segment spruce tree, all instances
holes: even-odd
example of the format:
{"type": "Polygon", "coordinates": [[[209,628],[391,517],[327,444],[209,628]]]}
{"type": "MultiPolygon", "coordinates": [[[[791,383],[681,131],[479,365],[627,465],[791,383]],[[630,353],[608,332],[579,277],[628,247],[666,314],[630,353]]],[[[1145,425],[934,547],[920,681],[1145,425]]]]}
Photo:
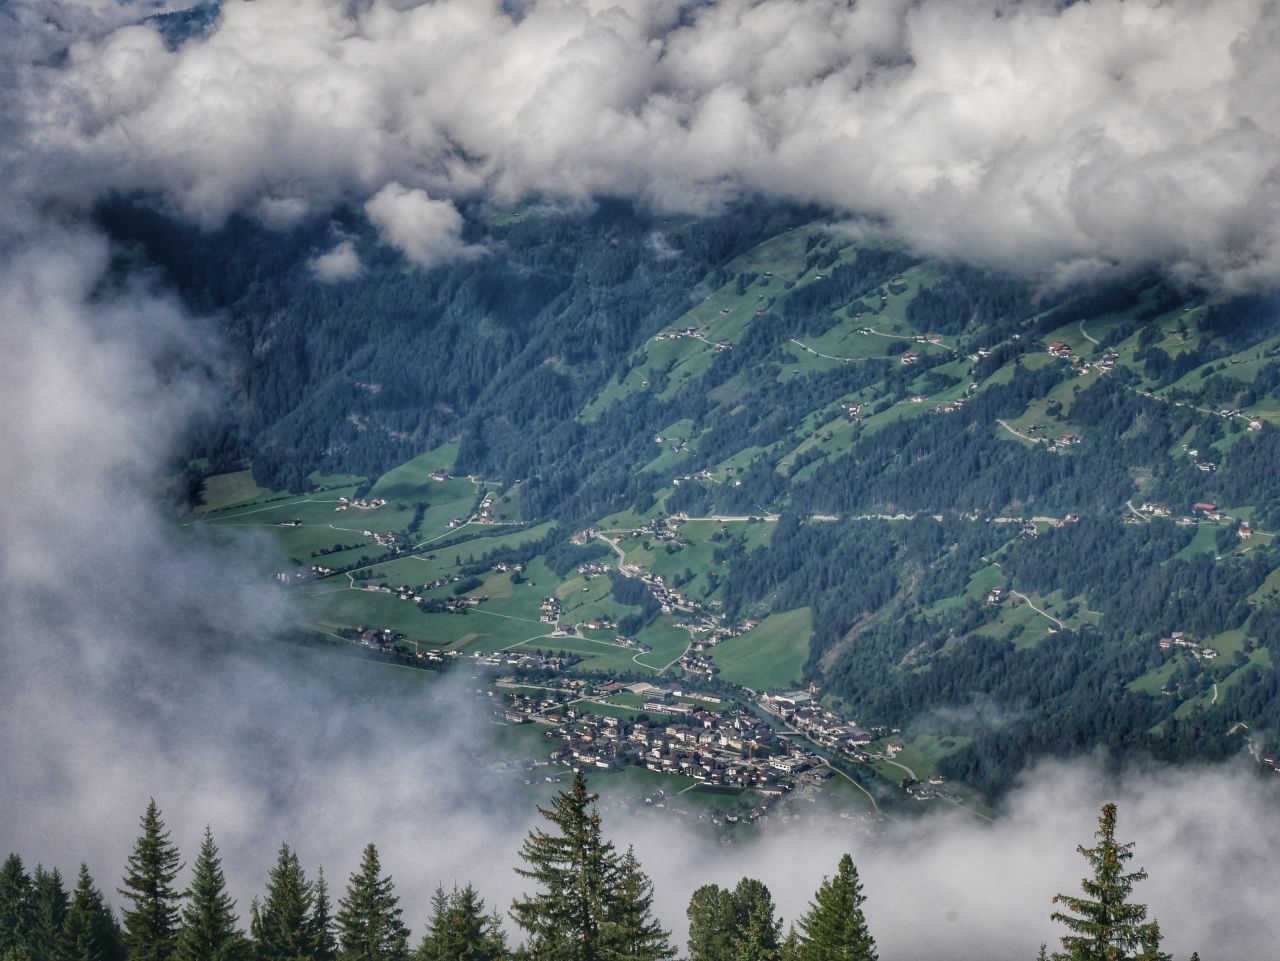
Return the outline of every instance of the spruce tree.
{"type": "Polygon", "coordinates": [[[71,961],[123,961],[124,953],[122,934],[113,913],[101,893],[94,884],[86,865],[81,864],[77,883],[72,896],[66,919],[65,929],[68,952],[71,961]]]}
{"type": "Polygon", "coordinates": [[[1071,933],[1060,937],[1064,952],[1054,952],[1053,961],[1126,961],[1149,944],[1151,933],[1144,924],[1147,906],[1127,901],[1136,883],[1148,877],[1144,870],[1127,871],[1126,866],[1133,856],[1134,843],[1116,841],[1116,804],[1108,803],[1102,808],[1096,837],[1098,842],[1093,848],[1080,845],[1076,848],[1093,869],[1092,876],[1082,879],[1082,896],[1056,895],[1053,902],[1064,904],[1067,912],[1055,911],[1050,918],[1065,924],[1071,933]]]}
{"type": "Polygon", "coordinates": [[[779,954],[781,961],[801,961],[803,945],[801,939],[794,926],[791,926],[782,942],[779,954]]]}
{"type": "Polygon", "coordinates": [[[687,911],[688,925],[688,961],[732,961],[731,944],[735,927],[735,916],[732,892],[713,884],[698,887],[691,896],[687,911]]]}
{"type": "Polygon", "coordinates": [[[401,913],[391,877],[382,875],[378,855],[374,845],[368,844],[363,852],[361,870],[351,875],[345,896],[341,899],[335,919],[338,932],[338,961],[405,961],[408,955],[408,930],[401,920],[401,913]]]}
{"type": "Polygon", "coordinates": [[[670,935],[653,916],[653,884],[641,868],[630,846],[618,863],[617,878],[612,894],[612,904],[602,930],[602,940],[606,956],[611,959],[638,959],[642,961],[667,961],[676,955],[670,943],[670,935]]]}
{"type": "Polygon", "coordinates": [[[438,887],[432,898],[432,909],[426,934],[414,955],[414,961],[499,961],[508,957],[505,938],[501,930],[500,921],[495,915],[486,914],[484,902],[469,883],[461,889],[455,887],[450,894],[438,887]]]}
{"type": "Polygon", "coordinates": [[[34,961],[68,961],[69,956],[65,936],[65,925],[69,907],[69,897],[57,868],[47,872],[38,864],[33,875],[33,900],[31,933],[28,946],[34,961]]]}
{"type": "Polygon", "coordinates": [[[187,902],[182,911],[180,930],[175,957],[177,961],[242,961],[247,955],[248,943],[238,928],[233,901],[227,893],[224,874],[211,830],[207,827],[193,871],[192,881],[186,893],[187,902]]]}
{"type": "Polygon", "coordinates": [[[26,949],[34,920],[34,889],[31,877],[27,874],[21,857],[11,853],[0,867],[0,959],[16,948],[26,949]]]}
{"type": "Polygon", "coordinates": [[[119,893],[131,903],[123,912],[124,937],[128,961],[170,961],[175,951],[179,926],[179,903],[181,895],[172,885],[182,867],[178,850],[170,841],[155,801],[151,799],[141,819],[142,832],[128,861],[128,870],[119,893]]]}
{"type": "Polygon", "coordinates": [[[735,917],[735,935],[732,941],[733,957],[739,961],[778,961],[781,944],[781,923],[776,917],[774,903],[769,889],[760,881],[744,877],[735,888],[733,894],[735,917]]]}
{"type": "Polygon", "coordinates": [[[267,889],[264,899],[253,905],[251,929],[255,952],[260,961],[317,961],[316,937],[312,915],[314,898],[312,886],[308,883],[295,853],[286,845],[281,845],[275,865],[269,873],[267,889]]]}
{"type": "Polygon", "coordinates": [[[1161,936],[1158,923],[1153,921],[1142,928],[1142,947],[1136,961],[1173,961],[1172,956],[1161,950],[1161,936]]]}
{"type": "Polygon", "coordinates": [[[846,854],[841,857],[835,877],[825,878],[807,912],[799,921],[802,934],[800,956],[803,961],[877,961],[874,941],[868,929],[862,906],[865,901],[857,870],[850,856],[846,854]]]}
{"type": "Polygon", "coordinates": [[[516,869],[518,874],[536,882],[538,891],[513,902],[510,914],[528,936],[527,950],[534,961],[599,961],[606,956],[601,936],[610,908],[618,870],[613,845],[602,837],[600,819],[594,805],[598,796],[588,791],[585,779],[579,770],[569,790],[558,793],[549,808],[538,807],[539,814],[557,829],[551,833],[535,827],[525,840],[520,855],[528,867],[516,869]]]}
{"type": "Polygon", "coordinates": [[[322,866],[317,871],[317,876],[314,888],[314,905],[310,920],[315,961],[335,961],[337,950],[334,934],[331,904],[322,866]]]}

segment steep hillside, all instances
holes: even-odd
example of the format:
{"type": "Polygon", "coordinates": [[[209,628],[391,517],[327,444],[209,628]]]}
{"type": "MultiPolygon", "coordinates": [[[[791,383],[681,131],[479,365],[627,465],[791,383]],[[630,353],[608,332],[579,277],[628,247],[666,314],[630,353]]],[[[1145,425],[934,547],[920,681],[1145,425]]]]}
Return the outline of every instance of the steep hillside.
{"type": "Polygon", "coordinates": [[[556,648],[575,651],[580,669],[636,674],[702,672],[751,689],[815,681],[830,704],[867,725],[895,728],[941,772],[995,792],[1032,756],[1107,746],[1174,757],[1266,750],[1280,727],[1275,593],[1280,570],[1280,328],[1273,299],[1210,296],[1141,277],[1112,287],[1054,291],[917,257],[894,244],[857,240],[797,210],[751,208],[706,221],[667,221],[609,205],[586,217],[535,211],[471,212],[469,241],[487,249],[485,257],[423,275],[368,247],[364,277],[331,287],[314,282],[306,263],[334,229],[325,224],[281,242],[244,225],[214,236],[194,236],[129,206],[102,216],[137,256],[160,263],[197,308],[222,310],[238,362],[229,417],[196,442],[195,479],[251,465],[253,481],[210,480],[204,522],[217,524],[253,511],[299,565],[326,569],[303,587],[317,624],[335,633],[376,624],[420,645],[470,651],[542,644],[544,601],[581,630],[556,648]],[[710,645],[689,627],[702,618],[761,625],[710,645]],[[658,604],[645,579],[658,578],[677,600],[658,604]],[[485,597],[460,616],[456,597],[485,597]]]}

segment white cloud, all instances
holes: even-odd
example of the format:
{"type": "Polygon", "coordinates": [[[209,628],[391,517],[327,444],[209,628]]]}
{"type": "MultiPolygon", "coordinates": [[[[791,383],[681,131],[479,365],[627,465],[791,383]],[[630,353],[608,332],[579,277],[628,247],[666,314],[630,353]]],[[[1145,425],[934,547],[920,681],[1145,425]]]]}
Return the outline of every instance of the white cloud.
{"type": "Polygon", "coordinates": [[[477,253],[477,248],[470,247],[461,240],[462,218],[452,202],[430,199],[424,190],[407,188],[393,182],[387,185],[366,203],[364,209],[370,220],[377,228],[383,240],[401,251],[407,259],[424,268],[428,268],[477,253]]]}
{"type": "Polygon", "coordinates": [[[316,257],[310,262],[310,266],[317,279],[326,283],[334,283],[354,279],[363,273],[363,266],[352,240],[343,240],[327,252],[316,257]]]}
{"type": "Polygon", "coordinates": [[[79,169],[75,182],[100,187],[158,187],[194,219],[214,224],[232,210],[322,209],[338,200],[364,201],[391,183],[426,192],[437,203],[484,194],[503,200],[534,196],[573,201],[601,193],[635,197],[670,209],[696,210],[757,190],[882,219],[926,251],[1042,273],[1158,265],[1171,272],[1236,284],[1280,283],[1280,32],[1280,11],[1272,0],[1101,0],[1061,8],[1050,0],[862,0],[730,0],[680,9],[666,0],[634,0],[624,5],[571,0],[528,2],[515,20],[496,1],[444,0],[428,4],[302,0],[230,0],[213,32],[171,53],[148,27],[125,27],[74,44],[65,63],[41,71],[45,93],[33,107],[39,146],[79,169]]]}

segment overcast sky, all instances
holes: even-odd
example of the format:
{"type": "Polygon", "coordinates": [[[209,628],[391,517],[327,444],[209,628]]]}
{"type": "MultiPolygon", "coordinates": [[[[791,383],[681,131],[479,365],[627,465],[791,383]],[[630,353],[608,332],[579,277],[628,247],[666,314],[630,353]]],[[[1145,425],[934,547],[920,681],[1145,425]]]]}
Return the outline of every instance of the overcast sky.
{"type": "MultiPolygon", "coordinates": [[[[0,39],[0,725],[0,846],[72,872],[84,856],[110,891],[148,795],[157,797],[190,858],[205,822],[224,843],[242,912],[284,839],[340,886],[365,840],[379,842],[419,925],[431,884],[471,878],[500,906],[520,888],[509,868],[531,814],[527,800],[475,764],[489,747],[484,717],[444,687],[372,695],[357,679],[258,654],[296,615],[227,549],[174,530],[150,498],[183,426],[217,399],[218,340],[150,277],[104,284],[110,248],[79,216],[106,189],[149,189],[177,214],[209,226],[240,210],[279,228],[342,203],[363,209],[386,243],[422,265],[478,255],[461,242],[459,203],[548,199],[580,203],[607,192],[667,210],[709,210],[750,192],[821,203],[835,219],[871,217],[924,250],[1051,278],[1148,267],[1214,284],[1256,288],[1280,278],[1280,68],[1277,5],[1256,0],[999,4],[969,0],[725,3],[684,7],[669,2],[411,3],[264,0],[228,3],[210,34],[171,51],[131,5],[10,0],[0,39]],[[412,733],[454,710],[472,719],[439,739],[412,733]]],[[[1027,959],[1052,932],[1049,898],[1084,874],[1073,845],[1088,838],[1099,803],[1119,791],[1122,828],[1153,875],[1146,894],[1178,952],[1244,961],[1274,957],[1277,812],[1273,792],[1242,771],[1134,772],[1118,787],[1085,763],[1030,775],[997,825],[932,820],[892,829],[878,846],[840,820],[723,849],[666,821],[613,821],[657,878],[664,917],[675,928],[695,883],[761,876],[792,919],[845,847],[855,851],[866,875],[871,921],[886,958],[1027,959]]],[[[311,264],[318,283],[360,274],[355,248],[342,243],[311,264]]]]}

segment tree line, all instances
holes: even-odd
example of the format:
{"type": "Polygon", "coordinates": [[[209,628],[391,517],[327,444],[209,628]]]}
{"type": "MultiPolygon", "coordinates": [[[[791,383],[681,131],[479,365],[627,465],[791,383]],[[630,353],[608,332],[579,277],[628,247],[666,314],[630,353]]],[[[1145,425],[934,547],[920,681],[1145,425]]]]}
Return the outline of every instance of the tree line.
{"type": "MultiPolygon", "coordinates": [[[[122,907],[118,916],[83,864],[69,893],[57,868],[26,870],[20,855],[10,854],[0,869],[0,961],[624,961],[673,961],[679,954],[653,910],[654,888],[631,848],[621,853],[603,834],[596,799],[579,771],[570,786],[538,810],[546,825],[533,828],[523,842],[517,874],[533,888],[512,902],[508,914],[525,939],[510,947],[499,912],[489,911],[473,885],[435,889],[423,937],[413,946],[392,877],[383,871],[376,847],[369,843],[335,908],[322,869],[309,880],[292,848],[282,844],[262,896],[253,898],[245,931],[227,887],[218,846],[207,828],[185,890],[175,883],[184,866],[154,800],[148,804],[119,890],[122,907]]],[[[687,961],[879,961],[863,906],[867,899],[853,859],[846,853],[817,889],[807,909],[785,933],[768,886],[745,876],[732,889],[706,884],[695,889],[688,904],[687,961]]],[[[1147,906],[1130,900],[1134,885],[1148,875],[1130,867],[1134,844],[1116,840],[1116,805],[1103,806],[1094,847],[1077,847],[1091,869],[1079,894],[1056,896],[1053,918],[1066,928],[1059,952],[1040,945],[1039,961],[1168,961],[1157,922],[1147,920],[1147,906]]]]}

